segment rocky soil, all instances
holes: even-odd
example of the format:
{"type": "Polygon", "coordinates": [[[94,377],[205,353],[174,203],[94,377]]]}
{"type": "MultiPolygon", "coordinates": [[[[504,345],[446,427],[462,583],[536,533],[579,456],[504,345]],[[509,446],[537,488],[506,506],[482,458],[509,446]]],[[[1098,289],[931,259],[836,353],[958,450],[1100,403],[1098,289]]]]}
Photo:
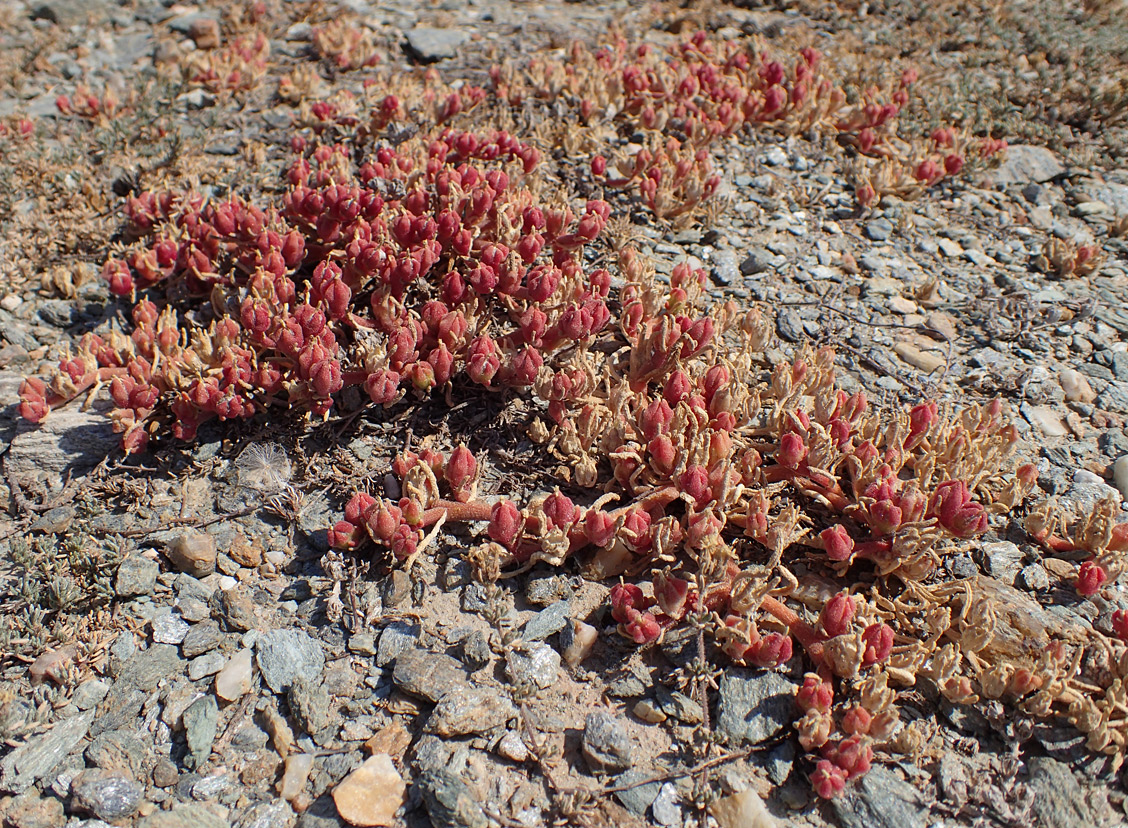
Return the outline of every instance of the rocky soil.
{"type": "MultiPolygon", "coordinates": [[[[413,577],[329,554],[325,531],[339,517],[343,484],[382,479],[407,435],[483,433],[511,433],[501,414],[465,406],[328,420],[299,433],[291,423],[210,426],[195,446],[166,445],[140,459],[123,460],[100,396],[62,408],[37,427],[19,420],[16,389],[86,331],[120,322],[120,309],[96,274],[115,241],[123,195],[167,166],[214,189],[277,191],[295,108],[277,97],[277,77],[302,65],[318,67],[323,89],[360,88],[364,73],[339,73],[310,59],[312,25],[340,15],[369,36],[383,66],[434,66],[447,78],[481,80],[491,54],[532,53],[602,36],[613,23],[661,42],[700,25],[766,40],[888,44],[904,10],[892,1],[875,8],[705,3],[683,8],[547,1],[267,3],[275,20],[268,79],[240,97],[186,85],[174,67],[221,29],[220,6],[91,0],[0,1],[0,116],[12,131],[29,118],[35,151],[2,137],[17,163],[0,165],[0,504],[0,821],[13,828],[124,825],[151,828],[396,825],[443,828],[554,825],[864,826],[1037,825],[1058,828],[1124,824],[1123,775],[1067,724],[1021,718],[994,701],[956,708],[923,683],[903,694],[903,708],[930,736],[916,755],[886,755],[841,798],[825,803],[813,794],[794,732],[794,693],[804,670],[725,669],[706,711],[675,680],[692,655],[684,634],[641,653],[613,632],[605,585],[542,567],[503,584],[504,617],[461,557],[480,527],[443,533],[413,577]],[[94,124],[61,114],[55,99],[85,83],[124,102],[120,116],[94,124]],[[569,659],[577,619],[601,630],[594,652],[580,663],[569,659]],[[691,746],[715,738],[725,758],[703,775],[691,746]]],[[[662,274],[688,256],[707,266],[716,297],[766,303],[777,311],[776,362],[805,344],[832,344],[850,381],[889,404],[1001,397],[1011,405],[1044,493],[1079,506],[1128,497],[1128,168],[1112,114],[1107,128],[1043,111],[1035,129],[1010,129],[1006,157],[910,200],[859,210],[841,156],[821,140],[758,134],[721,159],[723,209],[684,229],[640,223],[635,234],[662,274]],[[1038,261],[1052,238],[1099,246],[1104,260],[1093,274],[1065,276],[1038,261]]],[[[944,563],[952,577],[979,578],[1045,624],[1104,625],[1128,595],[1085,602],[1070,587],[1075,565],[1044,556],[1017,525],[944,563]]],[[[923,56],[940,91],[950,55],[985,79],[1038,70],[1003,67],[983,30],[962,45],[923,56]]],[[[1105,49],[1101,20],[1077,8],[1067,20],[1105,49]]],[[[546,469],[527,478],[486,481],[499,492],[547,487],[546,469]]],[[[1035,122],[1015,91],[999,123],[1035,122]]],[[[999,24],[1017,31],[1040,11],[1028,2],[999,24]]],[[[947,90],[936,107],[990,106],[947,90]]]]}

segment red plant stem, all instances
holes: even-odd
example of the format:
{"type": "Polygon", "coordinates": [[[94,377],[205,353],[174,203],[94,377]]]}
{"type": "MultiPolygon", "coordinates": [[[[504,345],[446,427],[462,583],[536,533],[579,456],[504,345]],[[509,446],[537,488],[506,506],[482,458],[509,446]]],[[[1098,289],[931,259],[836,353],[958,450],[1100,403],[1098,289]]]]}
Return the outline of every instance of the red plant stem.
{"type": "Polygon", "coordinates": [[[421,526],[431,526],[444,516],[447,520],[460,522],[479,521],[489,521],[493,504],[483,501],[474,501],[466,503],[461,503],[453,501],[439,500],[423,513],[421,526]]]}
{"type": "Polygon", "coordinates": [[[815,495],[825,498],[835,510],[842,511],[847,508],[850,502],[837,482],[831,481],[824,483],[818,482],[809,476],[810,471],[805,463],[797,469],[792,469],[779,465],[768,467],[763,470],[764,482],[769,483],[788,480],[798,487],[815,495]]]}
{"type": "Polygon", "coordinates": [[[821,634],[801,619],[794,611],[778,600],[770,596],[765,596],[761,602],[760,609],[764,610],[786,626],[793,635],[797,638],[817,667],[823,663],[823,638],[821,634]]]}
{"type": "Polygon", "coordinates": [[[886,537],[856,544],[854,550],[856,556],[871,558],[876,554],[881,554],[891,551],[892,547],[892,538],[886,537]]]}

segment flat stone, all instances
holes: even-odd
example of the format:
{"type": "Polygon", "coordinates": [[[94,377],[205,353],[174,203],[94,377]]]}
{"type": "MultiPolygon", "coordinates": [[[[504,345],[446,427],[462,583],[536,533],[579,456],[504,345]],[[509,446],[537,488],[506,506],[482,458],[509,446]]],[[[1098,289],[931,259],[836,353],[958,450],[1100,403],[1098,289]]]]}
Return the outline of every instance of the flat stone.
{"type": "Polygon", "coordinates": [[[109,418],[97,412],[84,412],[73,406],[52,411],[41,424],[32,424],[20,419],[5,462],[6,471],[17,479],[41,481],[49,485],[57,486],[69,475],[76,478],[90,471],[108,455],[118,449],[121,437],[114,433],[109,418]]]}
{"type": "Polygon", "coordinates": [[[303,791],[313,765],[314,754],[291,754],[286,759],[284,772],[278,788],[280,797],[286,801],[291,801],[303,791]]]}
{"type": "Polygon", "coordinates": [[[194,803],[178,803],[168,811],[157,811],[135,822],[135,828],[230,828],[230,823],[226,816],[226,809],[214,804],[194,803]]]}
{"type": "Polygon", "coordinates": [[[111,822],[127,818],[136,812],[144,794],[144,789],[134,779],[110,771],[91,769],[78,774],[71,783],[71,790],[76,805],[92,813],[100,819],[111,822]]]}
{"type": "Polygon", "coordinates": [[[405,650],[397,659],[393,674],[393,679],[397,687],[404,692],[436,703],[450,691],[465,688],[469,683],[467,675],[461,664],[454,658],[419,648],[405,650]]]}
{"type": "Polygon", "coordinates": [[[127,729],[104,732],[95,737],[85,751],[85,756],[88,763],[100,769],[134,778],[140,778],[144,776],[150,758],[149,749],[135,734],[136,727],[127,729]]]}
{"type": "Polygon", "coordinates": [[[797,685],[779,673],[772,671],[757,671],[736,668],[727,671],[721,679],[719,690],[717,729],[735,748],[741,745],[756,745],[775,737],[791,724],[795,716],[795,693],[797,685]]]}
{"type": "Polygon", "coordinates": [[[754,789],[746,789],[745,791],[727,796],[717,800],[710,807],[710,812],[721,828],[774,828],[778,823],[768,810],[759,794],[754,789]]]}
{"type": "Polygon", "coordinates": [[[486,828],[490,823],[476,797],[467,784],[456,774],[445,768],[430,768],[421,774],[417,782],[429,817],[434,828],[486,828]]]}
{"type": "Polygon", "coordinates": [[[1058,381],[1064,392],[1066,400],[1071,402],[1092,403],[1096,398],[1096,394],[1084,374],[1069,368],[1064,368],[1058,372],[1058,381]]]}
{"type": "Polygon", "coordinates": [[[1113,815],[1107,805],[1102,809],[1096,808],[1079,783],[1067,764],[1048,757],[1032,757],[1028,762],[1029,779],[1028,784],[1035,792],[1032,808],[1035,824],[1042,828],[1086,828],[1108,824],[1113,815]]]}
{"type": "Polygon", "coordinates": [[[643,816],[662,790],[662,783],[657,781],[641,783],[654,775],[654,769],[633,768],[626,771],[616,778],[614,783],[616,787],[630,786],[623,790],[617,791],[614,795],[627,810],[636,815],[643,816]]]}
{"type": "Polygon", "coordinates": [[[885,241],[889,239],[892,234],[894,228],[893,224],[889,219],[883,218],[879,218],[866,223],[863,228],[864,235],[871,241],[885,241]]]}
{"type": "Polygon", "coordinates": [[[329,694],[319,681],[312,681],[302,676],[295,676],[288,692],[288,699],[293,717],[305,732],[315,737],[329,727],[332,721],[329,694]]]}
{"type": "Polygon", "coordinates": [[[199,768],[208,760],[217,733],[218,721],[218,705],[215,696],[206,695],[193,702],[183,714],[183,719],[189,753],[185,758],[185,766],[191,768],[199,768]]]}
{"type": "Polygon", "coordinates": [[[0,759],[0,791],[15,794],[20,794],[45,777],[76,747],[86,735],[94,718],[94,711],[86,711],[80,715],[58,722],[51,730],[30,739],[0,759]]]}
{"type": "Polygon", "coordinates": [[[205,654],[194,659],[188,665],[188,675],[190,680],[197,681],[216,674],[220,672],[227,662],[226,657],[221,653],[213,652],[205,654]]]}
{"type": "Polygon", "coordinates": [[[552,604],[529,619],[522,631],[522,638],[527,641],[540,641],[560,631],[568,622],[571,611],[571,603],[566,600],[561,600],[552,604]]]}
{"type": "Polygon", "coordinates": [[[441,698],[424,725],[424,731],[448,738],[482,733],[503,726],[518,713],[512,702],[497,691],[475,686],[466,689],[458,688],[441,698]]]}
{"type": "Polygon", "coordinates": [[[922,350],[907,342],[894,343],[894,352],[905,362],[926,373],[932,373],[941,370],[946,363],[944,357],[938,353],[922,350]]]}
{"type": "Polygon", "coordinates": [[[190,625],[182,619],[178,613],[172,612],[167,612],[155,617],[151,622],[154,642],[163,644],[176,645],[180,644],[185,638],[190,629],[190,625]]]}
{"type": "Polygon", "coordinates": [[[286,691],[294,679],[299,676],[312,680],[318,680],[324,668],[325,656],[321,644],[306,633],[299,630],[272,630],[261,635],[256,645],[257,664],[267,686],[275,693],[286,691]]]}
{"type": "Polygon", "coordinates": [[[220,631],[217,623],[209,619],[193,626],[185,636],[181,643],[181,653],[188,658],[193,658],[218,647],[224,641],[224,634],[220,631]]]}
{"type": "Polygon", "coordinates": [[[342,819],[354,826],[392,826],[395,821],[395,814],[404,803],[406,785],[387,754],[377,754],[370,757],[341,781],[333,790],[333,800],[342,819]]]}
{"type": "Polygon", "coordinates": [[[386,667],[397,659],[400,654],[409,649],[414,648],[420,636],[421,629],[418,625],[398,621],[388,624],[381,633],[378,644],[377,659],[377,666],[386,667]]]}
{"type": "Polygon", "coordinates": [[[561,655],[544,643],[536,642],[527,645],[525,652],[513,651],[506,655],[506,673],[514,683],[545,689],[558,682],[561,655]]]}
{"type": "Polygon", "coordinates": [[[1055,154],[1049,150],[1040,146],[1016,144],[1007,147],[1004,158],[998,167],[987,173],[987,178],[997,186],[1020,185],[1032,183],[1044,183],[1065,173],[1065,168],[1055,154]]]}
{"type": "Polygon", "coordinates": [[[72,697],[72,701],[79,710],[86,710],[99,705],[109,692],[110,686],[107,682],[99,679],[93,679],[80,684],[75,690],[72,697]]]}
{"type": "Polygon", "coordinates": [[[459,47],[469,39],[469,33],[456,29],[445,29],[425,27],[418,27],[406,32],[408,50],[419,60],[425,62],[431,62],[456,56],[459,47]]]}
{"type": "Polygon", "coordinates": [[[633,743],[625,728],[623,720],[607,711],[595,711],[586,717],[582,741],[582,749],[583,755],[589,766],[594,772],[620,771],[625,770],[633,764],[633,743]]]}
{"type": "Polygon", "coordinates": [[[1013,585],[1022,566],[1023,553],[1015,543],[1005,541],[994,543],[984,544],[981,549],[981,553],[986,573],[1009,586],[1013,585]]]}
{"type": "Polygon", "coordinates": [[[160,569],[157,562],[139,555],[131,555],[122,561],[115,576],[115,593],[122,598],[130,598],[151,594],[155,588],[160,569]]]}
{"type": "Polygon", "coordinates": [[[875,765],[854,784],[847,785],[844,794],[829,801],[842,828],[925,828],[929,823],[929,811],[917,789],[883,766],[875,765]]]}

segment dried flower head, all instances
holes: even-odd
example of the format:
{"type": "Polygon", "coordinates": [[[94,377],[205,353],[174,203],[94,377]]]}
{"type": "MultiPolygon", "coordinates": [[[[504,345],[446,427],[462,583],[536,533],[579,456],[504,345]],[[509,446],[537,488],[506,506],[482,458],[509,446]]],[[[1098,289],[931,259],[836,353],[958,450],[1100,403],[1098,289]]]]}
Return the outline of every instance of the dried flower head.
{"type": "Polygon", "coordinates": [[[236,461],[239,485],[268,494],[281,491],[289,484],[293,471],[291,462],[284,448],[276,443],[251,443],[242,453],[236,461]]]}

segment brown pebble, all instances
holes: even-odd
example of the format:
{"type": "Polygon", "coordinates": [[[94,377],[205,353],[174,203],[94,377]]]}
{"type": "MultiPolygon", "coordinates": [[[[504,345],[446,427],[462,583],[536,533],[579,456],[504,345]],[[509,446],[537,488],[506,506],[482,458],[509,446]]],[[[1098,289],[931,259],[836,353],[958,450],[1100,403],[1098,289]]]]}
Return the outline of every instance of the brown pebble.
{"type": "Polygon", "coordinates": [[[176,569],[197,578],[205,577],[215,572],[217,557],[216,543],[213,536],[198,532],[190,532],[179,536],[172,540],[167,547],[166,554],[170,561],[176,569]]]}

